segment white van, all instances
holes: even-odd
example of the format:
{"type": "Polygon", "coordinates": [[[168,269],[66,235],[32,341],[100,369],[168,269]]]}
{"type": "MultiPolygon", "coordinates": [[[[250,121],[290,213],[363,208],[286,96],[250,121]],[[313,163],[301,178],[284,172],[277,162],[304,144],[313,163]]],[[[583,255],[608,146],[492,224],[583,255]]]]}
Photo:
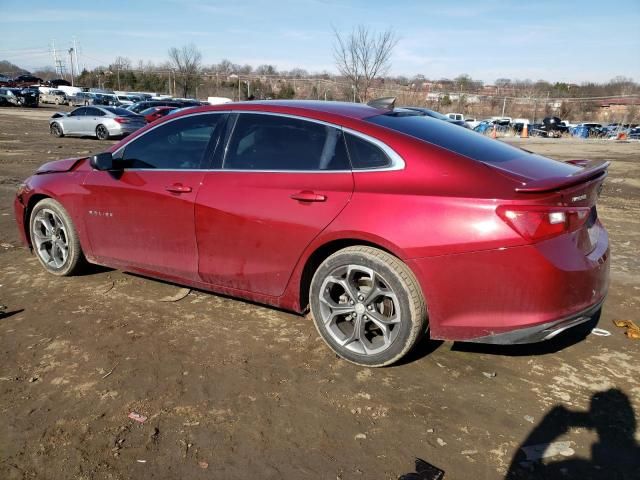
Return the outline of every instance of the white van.
{"type": "Polygon", "coordinates": [[[459,113],[450,113],[446,115],[450,118],[450,119],[458,121],[464,121],[464,115],[459,113]]]}

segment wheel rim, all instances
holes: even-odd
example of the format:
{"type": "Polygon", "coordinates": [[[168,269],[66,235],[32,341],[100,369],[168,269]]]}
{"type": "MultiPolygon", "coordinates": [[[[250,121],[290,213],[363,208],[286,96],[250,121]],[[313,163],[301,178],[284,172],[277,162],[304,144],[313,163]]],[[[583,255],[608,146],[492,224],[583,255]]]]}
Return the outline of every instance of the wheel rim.
{"type": "Polygon", "coordinates": [[[51,128],[53,134],[57,136],[58,134],[59,136],[59,128],[55,123],[51,128]]]}
{"type": "Polygon", "coordinates": [[[62,220],[57,213],[49,209],[42,209],[35,216],[32,228],[33,240],[35,241],[36,251],[41,260],[48,266],[57,269],[62,268],[66,262],[69,252],[69,240],[66,228],[62,220]]]}
{"type": "Polygon", "coordinates": [[[101,126],[99,126],[97,130],[97,135],[99,139],[104,139],[106,136],[106,131],[105,127],[101,126]]]}
{"type": "Polygon", "coordinates": [[[336,268],[325,278],[320,290],[320,312],[326,332],[340,345],[352,352],[362,355],[370,355],[377,354],[389,348],[396,338],[400,329],[401,315],[400,317],[398,297],[381,274],[368,267],[350,264],[336,268]]]}

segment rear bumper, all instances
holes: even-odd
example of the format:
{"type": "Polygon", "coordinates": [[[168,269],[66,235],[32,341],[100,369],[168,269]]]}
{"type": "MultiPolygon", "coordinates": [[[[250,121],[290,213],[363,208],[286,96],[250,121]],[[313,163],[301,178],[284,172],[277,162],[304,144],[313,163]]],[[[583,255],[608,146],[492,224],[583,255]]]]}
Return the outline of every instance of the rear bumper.
{"type": "Polygon", "coordinates": [[[129,126],[126,124],[120,124],[116,126],[111,125],[107,125],[107,129],[108,129],[110,136],[119,136],[128,135],[138,130],[143,127],[138,125],[134,126],[129,126]]]}
{"type": "Polygon", "coordinates": [[[584,322],[602,305],[608,291],[610,262],[608,235],[601,225],[596,248],[586,256],[576,248],[575,238],[568,235],[530,245],[493,250],[415,259],[406,261],[419,280],[427,303],[431,338],[438,339],[488,343],[530,343],[546,340],[569,328],[584,322]]]}
{"type": "Polygon", "coordinates": [[[535,343],[549,340],[561,333],[571,328],[589,321],[593,319],[602,306],[603,300],[583,311],[564,319],[554,321],[538,325],[497,334],[474,338],[466,341],[477,343],[496,344],[524,344],[535,343]]]}

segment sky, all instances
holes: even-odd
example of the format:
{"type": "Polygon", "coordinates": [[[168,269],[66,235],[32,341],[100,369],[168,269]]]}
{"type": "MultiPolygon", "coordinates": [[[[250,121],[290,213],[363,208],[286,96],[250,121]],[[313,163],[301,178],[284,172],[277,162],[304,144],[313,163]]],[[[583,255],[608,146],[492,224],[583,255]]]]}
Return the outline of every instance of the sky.
{"type": "Polygon", "coordinates": [[[51,44],[66,53],[75,38],[78,45],[80,68],[111,64],[117,56],[129,57],[135,65],[139,61],[165,62],[170,47],[194,43],[202,53],[205,66],[226,58],[237,64],[272,64],[281,69],[303,68],[311,72],[337,72],[333,58],[333,28],[345,35],[360,23],[375,31],[394,30],[399,39],[393,54],[389,74],[411,76],[421,74],[430,79],[453,78],[463,73],[488,83],[503,78],[575,82],[603,82],[621,74],[640,82],[640,0],[582,0],[576,1],[554,0],[476,0],[472,1],[388,0],[244,0],[130,0],[76,1],[0,0],[0,60],[7,60],[29,70],[53,65],[51,44]]]}

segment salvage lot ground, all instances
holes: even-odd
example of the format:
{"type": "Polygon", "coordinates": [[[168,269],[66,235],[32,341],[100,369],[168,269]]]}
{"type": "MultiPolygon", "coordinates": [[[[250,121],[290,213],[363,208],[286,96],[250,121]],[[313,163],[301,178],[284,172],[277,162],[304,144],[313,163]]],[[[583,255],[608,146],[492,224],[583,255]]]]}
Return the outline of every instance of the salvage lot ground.
{"type": "Polygon", "coordinates": [[[640,437],[635,425],[640,415],[640,342],[630,340],[611,324],[613,319],[639,320],[640,286],[640,144],[546,139],[512,140],[527,149],[557,158],[608,158],[613,162],[598,210],[610,233],[613,253],[611,290],[599,323],[612,334],[608,337],[571,335],[541,346],[505,348],[425,341],[404,364],[384,369],[359,368],[338,359],[324,346],[308,318],[194,290],[185,297],[179,287],[117,271],[102,270],[80,277],[59,279],[45,274],[34,257],[19,245],[12,212],[13,195],[20,181],[46,160],[96,153],[111,143],[89,139],[53,138],[47,134],[47,118],[55,109],[0,109],[0,301],[10,312],[0,322],[0,479],[256,478],[393,479],[412,470],[415,456],[446,470],[446,479],[545,478],[519,467],[519,474],[509,467],[520,446],[566,440],[574,455],[548,458],[547,479],[566,467],[566,478],[586,478],[584,468],[605,478],[633,478],[630,469],[622,466],[640,437]],[[133,410],[149,417],[143,425],[126,418],[133,410]],[[621,477],[614,477],[612,471],[622,468],[621,477]]]}

